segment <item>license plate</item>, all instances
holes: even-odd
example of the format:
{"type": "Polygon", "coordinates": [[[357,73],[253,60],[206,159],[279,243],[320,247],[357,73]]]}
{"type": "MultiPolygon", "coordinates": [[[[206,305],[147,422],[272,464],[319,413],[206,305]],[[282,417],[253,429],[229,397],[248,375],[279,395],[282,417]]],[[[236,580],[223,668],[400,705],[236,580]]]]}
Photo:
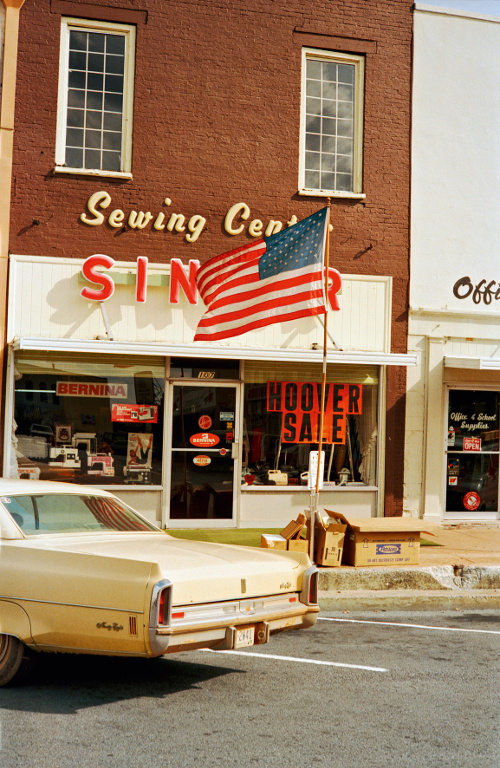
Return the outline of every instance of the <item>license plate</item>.
{"type": "Polygon", "coordinates": [[[235,641],[234,648],[240,648],[254,645],[255,627],[247,627],[249,628],[239,629],[236,630],[235,641]]]}

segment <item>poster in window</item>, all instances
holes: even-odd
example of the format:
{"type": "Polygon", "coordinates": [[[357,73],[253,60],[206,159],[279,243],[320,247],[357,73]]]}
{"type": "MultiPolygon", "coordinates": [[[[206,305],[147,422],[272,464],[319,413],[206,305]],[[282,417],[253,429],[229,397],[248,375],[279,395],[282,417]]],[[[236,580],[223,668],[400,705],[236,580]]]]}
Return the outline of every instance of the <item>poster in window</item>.
{"type": "Polygon", "coordinates": [[[134,433],[128,434],[127,453],[127,469],[151,469],[152,463],[153,435],[142,433],[134,433]]]}

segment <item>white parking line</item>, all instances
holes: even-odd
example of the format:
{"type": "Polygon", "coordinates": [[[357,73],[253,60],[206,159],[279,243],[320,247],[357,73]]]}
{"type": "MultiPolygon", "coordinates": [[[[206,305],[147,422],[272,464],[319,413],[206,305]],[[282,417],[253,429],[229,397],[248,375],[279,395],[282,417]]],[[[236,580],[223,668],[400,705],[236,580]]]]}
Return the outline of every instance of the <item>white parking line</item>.
{"type": "Polygon", "coordinates": [[[442,627],[429,625],[421,625],[396,622],[390,622],[370,620],[345,619],[325,617],[319,616],[318,620],[346,623],[351,623],[374,624],[384,626],[393,626],[411,628],[433,630],[439,631],[458,632],[481,633],[500,635],[500,631],[496,630],[471,629],[467,628],[442,627]]]}
{"type": "Polygon", "coordinates": [[[218,655],[222,653],[233,655],[249,656],[255,658],[262,658],[309,664],[330,666],[378,672],[387,672],[388,670],[383,668],[358,665],[346,663],[334,662],[317,660],[295,657],[283,656],[264,653],[256,653],[241,651],[215,651],[211,649],[200,649],[206,652],[213,653],[218,655]]]}

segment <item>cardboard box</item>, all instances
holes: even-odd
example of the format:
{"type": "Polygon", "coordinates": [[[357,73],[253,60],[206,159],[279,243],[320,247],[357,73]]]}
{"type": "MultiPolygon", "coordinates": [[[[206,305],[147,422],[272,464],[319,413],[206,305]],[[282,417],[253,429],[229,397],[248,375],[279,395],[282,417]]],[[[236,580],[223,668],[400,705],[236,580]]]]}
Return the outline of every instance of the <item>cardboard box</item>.
{"type": "Polygon", "coordinates": [[[315,526],[315,563],[320,566],[328,566],[333,567],[341,565],[345,534],[346,525],[334,524],[330,524],[326,530],[319,526],[315,526]]]}
{"type": "Polygon", "coordinates": [[[309,541],[306,539],[289,539],[287,542],[287,551],[302,552],[308,553],[309,549],[309,541]]]}
{"type": "Polygon", "coordinates": [[[306,517],[304,513],[299,513],[296,520],[293,520],[282,530],[280,535],[287,540],[292,539],[296,539],[300,538],[303,529],[306,522],[306,517]]]}
{"type": "Polygon", "coordinates": [[[274,534],[261,534],[261,542],[260,546],[263,548],[270,548],[278,550],[287,550],[287,540],[280,535],[274,534]]]}
{"type": "Polygon", "coordinates": [[[408,565],[419,564],[420,535],[422,531],[428,532],[429,524],[420,519],[403,517],[381,518],[351,518],[329,510],[324,510],[332,520],[341,522],[347,526],[344,543],[342,560],[342,564],[355,566],[394,565],[408,565]]]}

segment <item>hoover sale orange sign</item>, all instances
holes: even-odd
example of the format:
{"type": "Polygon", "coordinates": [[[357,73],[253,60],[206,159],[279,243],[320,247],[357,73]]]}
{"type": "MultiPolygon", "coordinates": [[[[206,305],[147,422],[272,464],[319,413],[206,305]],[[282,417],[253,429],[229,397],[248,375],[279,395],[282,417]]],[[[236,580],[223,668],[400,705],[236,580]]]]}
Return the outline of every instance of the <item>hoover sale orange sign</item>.
{"type": "MultiPolygon", "coordinates": [[[[321,400],[321,383],[269,381],[267,385],[267,412],[279,412],[283,414],[282,420],[281,437],[282,443],[319,443],[321,400]]],[[[362,385],[329,383],[325,387],[323,434],[322,441],[331,444],[344,444],[346,440],[346,417],[352,414],[362,414],[362,385]]]]}

